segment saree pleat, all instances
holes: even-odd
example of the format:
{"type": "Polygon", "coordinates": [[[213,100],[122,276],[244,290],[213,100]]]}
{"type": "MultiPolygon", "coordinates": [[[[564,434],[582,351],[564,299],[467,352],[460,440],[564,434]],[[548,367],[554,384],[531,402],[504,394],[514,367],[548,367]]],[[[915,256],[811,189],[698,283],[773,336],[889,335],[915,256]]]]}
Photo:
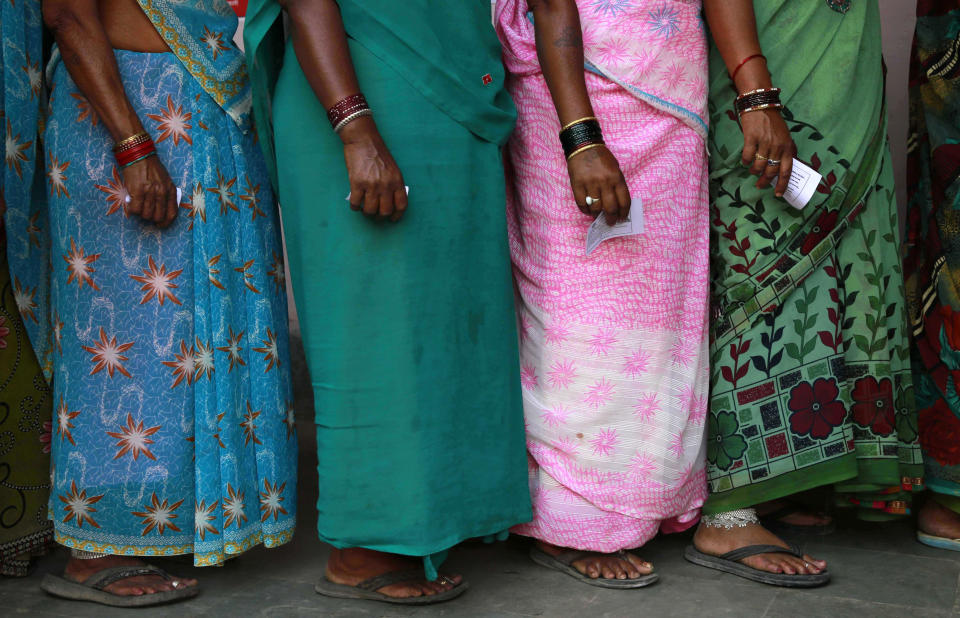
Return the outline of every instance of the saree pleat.
{"type": "Polygon", "coordinates": [[[908,294],[914,333],[913,366],[919,412],[919,429],[925,464],[927,487],[950,509],[960,512],[960,395],[957,388],[960,377],[960,245],[960,103],[960,8],[955,1],[925,0],[918,4],[918,21],[914,43],[910,77],[911,127],[908,169],[909,199],[906,266],[908,294]]]}
{"type": "Polygon", "coordinates": [[[784,114],[798,148],[798,156],[824,175],[814,199],[802,210],[795,210],[767,190],[754,188],[755,178],[739,163],[743,140],[732,105],[735,94],[716,48],[711,59],[711,130],[714,328],[712,352],[713,372],[707,458],[711,495],[703,511],[713,513],[747,507],[812,488],[835,484],[839,503],[857,506],[863,518],[885,518],[906,513],[910,492],[921,487],[922,465],[918,446],[893,179],[887,143],[878,6],[873,0],[845,4],[782,1],[756,3],[759,34],[776,86],[783,88],[784,114]],[[837,105],[838,101],[856,101],[856,105],[837,105]]]}

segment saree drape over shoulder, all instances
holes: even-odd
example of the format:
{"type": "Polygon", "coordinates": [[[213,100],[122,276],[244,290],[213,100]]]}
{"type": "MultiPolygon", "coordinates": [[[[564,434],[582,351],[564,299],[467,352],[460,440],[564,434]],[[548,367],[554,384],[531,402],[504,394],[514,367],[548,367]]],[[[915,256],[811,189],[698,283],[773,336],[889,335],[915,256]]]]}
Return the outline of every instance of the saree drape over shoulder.
{"type": "Polygon", "coordinates": [[[960,328],[960,294],[958,289],[960,262],[960,144],[960,8],[955,1],[925,0],[918,4],[918,19],[911,68],[911,128],[909,160],[909,200],[906,267],[908,297],[913,320],[914,348],[913,364],[919,414],[920,443],[923,449],[927,485],[941,503],[960,513],[960,328]]]}
{"type": "Polygon", "coordinates": [[[5,138],[5,160],[0,172],[0,437],[0,575],[26,576],[30,557],[44,550],[52,539],[52,528],[46,514],[49,491],[49,462],[52,398],[30,340],[43,352],[49,341],[49,323],[36,308],[47,305],[45,280],[49,266],[47,226],[42,183],[37,168],[40,151],[40,111],[44,96],[41,67],[42,36],[39,0],[17,0],[0,3],[0,132],[5,138]],[[15,280],[9,276],[8,261],[19,274],[15,280]]]}
{"type": "Polygon", "coordinates": [[[802,158],[824,175],[816,196],[802,211],[753,186],[757,180],[740,163],[743,139],[733,108],[735,94],[716,48],[711,56],[711,221],[714,237],[712,383],[707,457],[711,496],[704,510],[713,513],[747,507],[816,487],[835,483],[843,503],[859,505],[862,518],[881,518],[906,512],[908,492],[920,486],[921,465],[910,371],[896,204],[886,133],[879,14],[876,0],[854,0],[850,2],[771,0],[754,4],[761,42],[775,84],[783,90],[784,114],[802,158]]]}
{"type": "Polygon", "coordinates": [[[51,311],[54,337],[54,393],[56,409],[51,508],[58,543],[89,551],[142,556],[193,553],[195,565],[215,565],[260,543],[271,548],[290,540],[295,525],[296,465],[283,261],[278,214],[263,159],[248,128],[249,99],[242,54],[230,43],[238,21],[224,0],[177,2],[141,0],[142,7],[173,53],[114,52],[126,94],[157,147],[159,158],[183,192],[180,214],[172,226],[161,230],[126,212],[127,192],[112,153],[110,136],[61,62],[54,60],[48,70],[53,86],[46,136],[46,160],[53,248],[51,311]]]}
{"type": "MultiPolygon", "coordinates": [[[[362,547],[414,556],[438,554],[466,538],[496,534],[531,517],[526,485],[516,340],[504,212],[504,183],[500,147],[513,127],[515,112],[503,85],[503,70],[487,3],[481,0],[451,2],[375,0],[339,2],[354,67],[379,128],[409,187],[409,208],[399,225],[372,221],[349,209],[344,199],[350,189],[341,143],[329,126],[324,110],[306,80],[291,43],[283,43],[279,4],[271,0],[253,0],[248,6],[244,41],[256,81],[254,91],[261,145],[274,154],[294,290],[315,397],[319,471],[318,529],[321,539],[338,547],[362,547]]],[[[434,561],[426,560],[428,575],[433,576],[434,561]]]]}
{"type": "Polygon", "coordinates": [[[586,232],[592,221],[577,209],[559,139],[560,124],[537,58],[534,30],[526,0],[498,0],[495,19],[510,76],[507,83],[519,111],[518,127],[508,146],[514,186],[508,197],[508,224],[518,299],[521,369],[534,520],[514,531],[565,547],[607,552],[640,546],[661,531],[679,531],[694,524],[706,495],[703,448],[707,393],[708,223],[706,151],[706,46],[698,1],[578,2],[583,32],[589,96],[609,149],[617,157],[633,198],[642,200],[643,235],[607,241],[587,258],[584,251],[586,232]]]}

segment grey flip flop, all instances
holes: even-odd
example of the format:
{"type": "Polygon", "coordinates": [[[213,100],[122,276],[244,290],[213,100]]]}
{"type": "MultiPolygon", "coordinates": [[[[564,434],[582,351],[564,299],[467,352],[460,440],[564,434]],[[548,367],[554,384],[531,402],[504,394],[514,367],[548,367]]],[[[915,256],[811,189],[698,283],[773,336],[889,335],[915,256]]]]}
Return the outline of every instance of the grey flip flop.
{"type": "Polygon", "coordinates": [[[601,577],[595,579],[583,574],[571,565],[575,562],[593,556],[609,556],[600,552],[580,551],[572,550],[553,556],[534,546],[530,551],[530,558],[536,563],[546,567],[566,574],[582,582],[593,586],[612,589],[632,589],[648,586],[658,581],[659,575],[655,572],[632,579],[608,579],[601,577]]]}
{"type": "Polygon", "coordinates": [[[781,553],[791,555],[803,559],[803,553],[799,548],[793,545],[788,548],[772,545],[753,545],[740,548],[719,556],[712,556],[699,551],[691,544],[685,549],[684,558],[688,561],[698,565],[736,575],[752,581],[777,586],[791,588],[809,588],[828,584],[831,578],[829,572],[825,571],[818,574],[777,574],[758,570],[738,562],[745,558],[766,553],[781,553]]]}
{"type": "Polygon", "coordinates": [[[41,589],[54,596],[70,600],[87,601],[109,606],[130,608],[154,606],[187,599],[197,596],[200,590],[198,585],[144,595],[128,596],[117,595],[103,590],[110,584],[133,577],[149,575],[157,575],[169,581],[174,578],[161,569],[148,565],[133,567],[129,566],[107,568],[97,572],[82,582],[73,581],[61,576],[50,574],[45,575],[40,584],[41,589]]]}
{"type": "Polygon", "coordinates": [[[387,573],[367,579],[354,586],[333,583],[325,578],[315,585],[315,591],[321,595],[334,598],[371,600],[400,605],[430,605],[449,601],[459,596],[469,588],[465,581],[447,591],[431,595],[416,597],[400,598],[394,597],[378,592],[380,588],[396,584],[424,580],[424,570],[418,570],[396,571],[387,573]]]}

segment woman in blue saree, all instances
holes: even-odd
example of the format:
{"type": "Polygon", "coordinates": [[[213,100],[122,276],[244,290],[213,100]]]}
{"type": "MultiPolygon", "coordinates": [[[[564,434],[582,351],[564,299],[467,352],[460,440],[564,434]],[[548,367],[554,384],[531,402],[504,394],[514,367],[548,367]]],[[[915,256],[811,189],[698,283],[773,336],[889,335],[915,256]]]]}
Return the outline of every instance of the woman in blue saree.
{"type": "Polygon", "coordinates": [[[52,253],[50,320],[53,326],[55,426],[50,507],[57,542],[73,550],[63,577],[46,576],[43,589],[58,596],[120,606],[150,605],[196,595],[196,581],[173,577],[140,561],[143,557],[192,554],[196,566],[216,565],[257,545],[276,547],[290,540],[295,523],[296,453],[288,353],[287,316],[279,222],[265,167],[250,130],[248,81],[242,55],[231,41],[238,21],[225,0],[178,2],[167,0],[44,0],[44,17],[59,45],[47,73],[53,85],[45,140],[52,253]]]}

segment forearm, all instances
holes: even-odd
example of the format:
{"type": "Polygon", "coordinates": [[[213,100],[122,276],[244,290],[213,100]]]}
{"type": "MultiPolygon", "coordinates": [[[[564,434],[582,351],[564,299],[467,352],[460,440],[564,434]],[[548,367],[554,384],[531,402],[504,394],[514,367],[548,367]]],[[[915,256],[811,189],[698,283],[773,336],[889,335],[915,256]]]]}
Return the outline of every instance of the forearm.
{"type": "Polygon", "coordinates": [[[578,119],[594,115],[586,87],[584,75],[584,56],[579,13],[574,0],[528,0],[528,5],[534,15],[537,52],[541,67],[558,114],[561,125],[565,125],[578,119]]]}
{"type": "MultiPolygon", "coordinates": [[[[753,0],[703,0],[704,12],[714,41],[726,65],[728,73],[733,73],[744,59],[762,52],[758,36],[753,4],[753,0]]],[[[761,59],[753,59],[742,66],[737,73],[735,83],[737,90],[742,93],[759,88],[771,88],[771,78],[765,62],[761,59]]]]}
{"type": "Polygon", "coordinates": [[[53,33],[65,66],[74,82],[88,101],[116,142],[144,130],[140,120],[126,96],[119,70],[113,51],[99,18],[97,0],[44,0],[42,6],[44,21],[53,33]]]}
{"type": "MultiPolygon", "coordinates": [[[[282,3],[290,19],[293,47],[302,70],[315,95],[325,109],[329,109],[348,96],[361,92],[348,47],[347,38],[338,5],[334,0],[283,0],[282,3]]],[[[340,138],[347,139],[360,130],[372,128],[373,124],[371,118],[361,118],[344,127],[340,138]]]]}

